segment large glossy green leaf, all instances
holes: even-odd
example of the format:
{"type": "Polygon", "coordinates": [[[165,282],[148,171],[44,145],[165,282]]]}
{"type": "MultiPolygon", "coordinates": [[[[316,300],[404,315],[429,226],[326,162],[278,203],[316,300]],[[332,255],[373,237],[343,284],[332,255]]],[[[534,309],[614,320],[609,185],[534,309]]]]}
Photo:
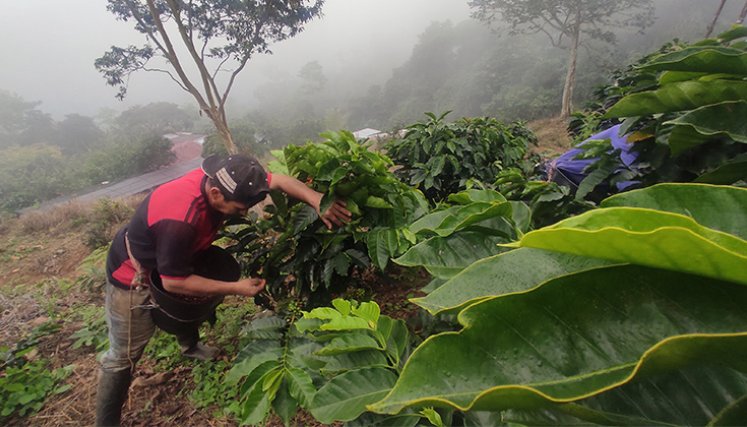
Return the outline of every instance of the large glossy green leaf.
{"type": "Polygon", "coordinates": [[[269,361],[275,361],[281,358],[283,352],[281,340],[257,340],[247,346],[240,352],[234,365],[226,376],[226,381],[235,383],[248,375],[261,365],[269,361]]]}
{"type": "Polygon", "coordinates": [[[588,398],[629,382],[636,377],[642,378],[705,361],[722,364],[743,371],[747,370],[747,290],[744,286],[697,276],[638,266],[628,265],[592,270],[556,279],[528,293],[493,298],[471,306],[460,313],[459,322],[466,327],[461,332],[440,334],[427,339],[408,360],[396,385],[385,398],[369,407],[373,412],[396,413],[408,406],[447,405],[463,410],[498,410],[512,408],[544,408],[550,403],[566,403],[588,398]]]}
{"type": "Polygon", "coordinates": [[[729,101],[747,100],[747,82],[743,81],[719,80],[711,81],[689,81],[667,84],[656,90],[631,94],[623,98],[606,113],[605,117],[629,117],[660,113],[690,110],[703,106],[729,101]]]}
{"type": "Polygon", "coordinates": [[[451,202],[463,205],[467,205],[471,203],[480,202],[485,202],[489,203],[498,202],[505,202],[506,198],[500,193],[494,190],[485,190],[471,189],[450,195],[447,199],[451,202]]]}
{"type": "Polygon", "coordinates": [[[747,239],[747,189],[739,187],[684,183],[664,183],[642,189],[625,192],[608,198],[601,202],[601,207],[638,207],[671,212],[691,217],[701,225],[737,236],[743,239],[747,239]]]}
{"type": "Polygon", "coordinates": [[[747,395],[743,395],[740,399],[723,409],[721,413],[720,413],[709,422],[708,426],[733,426],[738,425],[747,419],[747,395]]]}
{"type": "Polygon", "coordinates": [[[534,288],[545,282],[558,277],[592,269],[608,266],[614,263],[605,260],[536,249],[520,248],[509,252],[483,259],[474,263],[440,287],[424,297],[411,299],[412,302],[434,314],[442,312],[457,312],[474,303],[494,296],[525,292],[534,288]]]}
{"type": "Polygon", "coordinates": [[[747,54],[743,50],[725,47],[713,46],[705,47],[690,47],[677,51],[659,56],[654,60],[641,66],[642,69],[657,70],[665,70],[691,72],[737,74],[743,75],[747,74],[747,54]]]}
{"type": "Polygon", "coordinates": [[[379,269],[384,270],[389,261],[390,257],[397,255],[397,250],[399,246],[399,242],[397,232],[395,229],[376,229],[369,232],[367,238],[367,244],[369,256],[372,261],[379,269]]]}
{"type": "Polygon", "coordinates": [[[446,218],[454,214],[461,206],[454,206],[447,209],[433,212],[422,217],[413,223],[409,228],[411,232],[417,234],[426,231],[431,231],[437,228],[440,223],[446,218]]]}
{"type": "Polygon", "coordinates": [[[453,216],[445,218],[433,232],[442,237],[448,236],[457,231],[465,228],[476,223],[496,217],[510,217],[511,213],[511,204],[507,202],[496,204],[476,203],[462,207],[455,212],[453,216]]]}
{"type": "Polygon", "coordinates": [[[275,396],[275,398],[272,402],[272,408],[282,421],[285,426],[289,425],[290,420],[298,412],[298,402],[291,394],[289,390],[287,381],[284,380],[281,384],[275,396]]]}
{"type": "Polygon", "coordinates": [[[690,72],[682,71],[666,71],[659,76],[659,84],[661,85],[683,81],[694,80],[707,75],[707,73],[690,72]]]}
{"type": "Polygon", "coordinates": [[[310,410],[313,416],[322,423],[331,423],[335,421],[351,421],[367,410],[366,406],[381,399],[391,388],[396,381],[397,377],[390,369],[382,368],[365,368],[357,370],[350,371],[335,377],[319,389],[313,400],[310,410]]]}
{"type": "Polygon", "coordinates": [[[503,237],[487,235],[479,231],[463,231],[447,237],[433,237],[417,244],[411,248],[402,256],[393,260],[397,264],[410,267],[421,266],[427,269],[433,276],[441,278],[450,278],[478,260],[505,251],[505,249],[496,245],[507,242],[503,237]]]}
{"type": "Polygon", "coordinates": [[[681,155],[689,150],[704,144],[709,141],[710,137],[699,133],[691,127],[687,126],[674,126],[667,140],[668,143],[673,156],[677,156],[681,155]]]}
{"type": "Polygon", "coordinates": [[[413,414],[402,414],[394,416],[390,416],[370,413],[364,413],[359,417],[345,424],[346,427],[414,427],[418,425],[421,418],[419,415],[413,414]]]}
{"type": "Polygon", "coordinates": [[[747,241],[732,235],[701,226],[691,218],[672,213],[647,209],[620,207],[594,210],[527,234],[515,245],[556,251],[578,255],[600,258],[623,263],[629,263],[692,273],[747,285],[747,241]]]}
{"type": "Polygon", "coordinates": [[[381,316],[378,320],[377,327],[377,331],[380,335],[386,344],[386,352],[396,363],[400,360],[408,346],[409,342],[409,332],[403,320],[397,319],[393,319],[387,316],[381,316]]]}
{"type": "Polygon", "coordinates": [[[733,158],[725,163],[721,164],[719,167],[698,177],[694,182],[699,183],[729,185],[741,180],[747,181],[747,154],[743,154],[733,158]]]}
{"type": "Polygon", "coordinates": [[[310,375],[301,369],[292,367],[286,370],[286,380],[288,384],[288,388],[291,396],[297,400],[302,407],[307,408],[310,404],[316,391],[315,387],[313,385],[310,375]]]}
{"type": "Polygon", "coordinates": [[[531,219],[532,213],[531,209],[526,203],[519,201],[511,201],[512,211],[512,220],[517,230],[521,232],[519,234],[528,231],[531,225],[531,219]]]}
{"type": "Polygon", "coordinates": [[[730,42],[738,39],[747,37],[747,27],[740,25],[735,24],[728,30],[722,33],[717,36],[717,40],[722,43],[730,42]]]}
{"type": "Polygon", "coordinates": [[[342,334],[334,338],[325,346],[317,352],[318,355],[323,356],[333,356],[339,354],[372,349],[380,349],[380,347],[376,340],[368,334],[364,332],[357,332],[342,334]]]}
{"type": "Polygon", "coordinates": [[[242,399],[240,418],[243,424],[258,424],[264,420],[270,409],[272,401],[275,396],[264,392],[262,385],[264,380],[267,376],[272,374],[273,370],[269,370],[256,380],[250,383],[251,385],[242,399]]]}
{"type": "Polygon", "coordinates": [[[321,370],[323,374],[334,374],[370,367],[376,367],[385,368],[389,366],[387,359],[384,353],[378,350],[366,350],[357,352],[341,354],[329,359],[327,363],[321,370]]]}
{"type": "MultiPolygon", "coordinates": [[[[721,135],[725,135],[738,142],[747,143],[747,124],[742,118],[747,116],[747,102],[743,101],[730,101],[717,104],[709,105],[696,109],[665,123],[690,128],[699,134],[708,137],[712,137],[721,135]]],[[[676,154],[682,151],[677,142],[670,137],[670,145],[674,153],[676,154]]]]}
{"type": "MultiPolygon", "coordinates": [[[[640,378],[636,377],[630,383],[574,404],[558,404],[541,411],[510,410],[503,413],[504,420],[527,425],[542,425],[569,426],[592,422],[605,425],[631,425],[700,426],[717,424],[727,413],[740,414],[740,396],[747,395],[747,374],[727,367],[705,363],[700,365],[640,378]]],[[[741,425],[735,420],[746,420],[745,413],[741,411],[741,418],[732,419],[728,425],[741,425]]]]}
{"type": "Polygon", "coordinates": [[[414,223],[410,227],[410,231],[416,234],[437,235],[443,237],[449,236],[455,232],[466,228],[472,225],[480,223],[497,217],[510,218],[512,211],[512,203],[503,201],[499,203],[477,202],[466,205],[454,206],[445,210],[436,212],[425,216],[414,223]]]}

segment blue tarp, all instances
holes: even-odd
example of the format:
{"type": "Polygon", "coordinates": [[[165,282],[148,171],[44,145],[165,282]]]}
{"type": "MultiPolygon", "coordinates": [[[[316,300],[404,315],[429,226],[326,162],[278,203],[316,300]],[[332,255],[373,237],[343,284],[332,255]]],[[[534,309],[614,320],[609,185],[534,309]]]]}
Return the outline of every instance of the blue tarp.
{"type": "MultiPolygon", "coordinates": [[[[577,157],[585,151],[581,148],[574,148],[563,154],[551,162],[549,166],[548,175],[551,180],[557,175],[560,175],[568,181],[577,187],[586,176],[586,168],[598,160],[598,158],[591,158],[577,159],[577,157]]],[[[627,135],[620,135],[620,129],[621,125],[616,125],[603,131],[593,135],[578,145],[582,146],[590,140],[611,140],[612,150],[619,150],[622,167],[633,168],[638,156],[636,152],[632,151],[633,144],[628,142],[627,135]]],[[[622,190],[638,182],[636,181],[624,181],[616,184],[618,190],[622,190]]]]}

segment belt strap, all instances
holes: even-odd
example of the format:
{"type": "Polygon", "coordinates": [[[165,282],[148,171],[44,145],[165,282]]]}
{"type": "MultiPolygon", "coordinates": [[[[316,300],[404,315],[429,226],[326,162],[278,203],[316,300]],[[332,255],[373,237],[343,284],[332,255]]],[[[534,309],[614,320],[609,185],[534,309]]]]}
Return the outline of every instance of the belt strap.
{"type": "Polygon", "coordinates": [[[144,271],[141,265],[135,258],[132,253],[128,235],[128,232],[125,232],[125,237],[124,235],[126,249],[131,263],[136,273],[131,281],[130,285],[135,287],[146,286],[144,271]]]}

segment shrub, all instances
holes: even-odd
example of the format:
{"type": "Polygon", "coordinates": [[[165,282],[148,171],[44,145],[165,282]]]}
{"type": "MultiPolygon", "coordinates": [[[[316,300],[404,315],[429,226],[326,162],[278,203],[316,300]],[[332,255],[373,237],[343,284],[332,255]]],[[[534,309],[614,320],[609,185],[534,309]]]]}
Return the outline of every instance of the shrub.
{"type": "Polygon", "coordinates": [[[391,257],[402,254],[416,239],[406,231],[408,225],[427,211],[427,203],[421,194],[399,181],[388,169],[392,162],[383,155],[371,152],[359,144],[351,134],[344,132],[322,134],[327,139],[319,144],[309,143],[301,147],[287,146],[283,152],[281,162],[276,164],[316,190],[325,193],[321,206],[322,210],[337,197],[344,198],[354,218],[349,224],[332,231],[326,229],[314,209],[304,204],[291,205],[284,195],[272,191],[273,204],[266,208],[270,220],[240,220],[244,227],[226,234],[237,242],[228,249],[239,253],[246,271],[253,276],[259,272],[267,281],[267,289],[276,302],[292,295],[308,303],[313,296],[313,306],[329,302],[330,291],[336,284],[338,289],[349,284],[353,271],[365,268],[371,263],[383,270],[391,257]]]}
{"type": "Polygon", "coordinates": [[[293,317],[288,321],[275,317],[256,320],[245,330],[245,337],[252,340],[239,354],[227,378],[229,384],[239,385],[239,399],[233,407],[242,424],[259,424],[266,418],[271,409],[287,424],[299,407],[307,410],[318,420],[326,424],[338,421],[356,421],[363,425],[386,425],[412,417],[414,425],[421,416],[414,414],[393,418],[366,413],[366,405],[379,399],[395,382],[402,363],[409,352],[409,333],[403,321],[380,314],[379,306],[374,302],[359,302],[335,299],[332,307],[322,307],[303,313],[303,317],[297,320],[293,317]]]}
{"type": "Polygon", "coordinates": [[[134,212],[134,209],[121,200],[115,200],[108,198],[103,198],[98,201],[95,206],[92,213],[92,217],[86,231],[86,243],[89,248],[95,249],[110,243],[120,225],[131,217],[134,212]]]}
{"type": "Polygon", "coordinates": [[[63,157],[58,147],[37,144],[28,146],[7,148],[0,151],[0,210],[13,211],[53,198],[62,194],[70,188],[79,188],[79,184],[70,173],[67,161],[63,157]]]}
{"type": "Polygon", "coordinates": [[[49,370],[47,361],[43,359],[32,359],[27,356],[35,349],[41,338],[59,331],[60,325],[54,322],[47,322],[34,329],[31,334],[18,342],[11,348],[4,346],[0,346],[0,421],[6,421],[13,416],[26,416],[36,412],[43,406],[44,402],[49,395],[65,392],[70,387],[60,383],[71,373],[71,367],[49,370]]]}
{"type": "Polygon", "coordinates": [[[428,200],[434,203],[445,200],[449,195],[465,188],[468,181],[475,180],[491,184],[501,170],[521,164],[526,156],[529,145],[536,143],[536,138],[520,121],[506,125],[492,118],[463,118],[454,123],[446,123],[444,119],[448,112],[438,117],[431,113],[426,113],[430,120],[408,126],[404,138],[392,141],[385,148],[395,163],[403,167],[395,172],[405,182],[422,190],[428,200]]]}
{"type": "Polygon", "coordinates": [[[92,210],[91,205],[74,201],[64,203],[42,211],[33,211],[25,213],[19,217],[19,222],[24,233],[48,233],[53,230],[64,228],[65,231],[78,228],[89,220],[92,210]]]}

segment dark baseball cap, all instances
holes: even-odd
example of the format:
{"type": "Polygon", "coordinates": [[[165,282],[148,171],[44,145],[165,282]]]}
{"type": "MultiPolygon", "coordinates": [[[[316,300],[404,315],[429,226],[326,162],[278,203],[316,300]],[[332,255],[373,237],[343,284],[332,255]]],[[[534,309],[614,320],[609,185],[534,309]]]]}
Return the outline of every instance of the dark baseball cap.
{"type": "Polygon", "coordinates": [[[203,160],[202,169],[206,175],[212,178],[228,199],[252,205],[263,199],[270,190],[267,180],[267,174],[256,158],[243,155],[231,155],[227,157],[218,155],[213,155],[203,160]]]}

